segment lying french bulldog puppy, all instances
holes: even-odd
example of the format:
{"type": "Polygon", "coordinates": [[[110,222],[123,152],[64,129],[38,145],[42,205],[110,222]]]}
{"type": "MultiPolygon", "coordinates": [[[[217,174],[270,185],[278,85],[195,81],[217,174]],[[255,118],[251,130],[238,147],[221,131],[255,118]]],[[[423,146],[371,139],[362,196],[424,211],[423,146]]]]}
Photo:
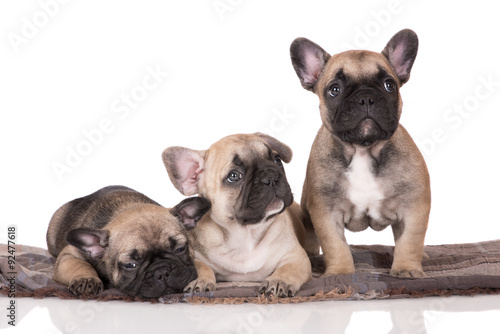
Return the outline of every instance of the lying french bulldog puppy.
{"type": "Polygon", "coordinates": [[[47,243],[50,254],[57,257],[54,272],[54,280],[66,285],[74,295],[96,295],[103,291],[103,283],[108,283],[128,295],[146,298],[156,298],[166,294],[181,292],[187,284],[198,277],[192,259],[192,249],[188,246],[187,230],[194,228],[199,219],[209,210],[210,204],[207,200],[199,197],[185,199],[173,208],[167,209],[137,191],[121,186],[109,186],[101,189],[94,193],[67,203],[56,211],[50,222],[47,234],[47,243]]]}
{"type": "MultiPolygon", "coordinates": [[[[352,256],[344,235],[344,228],[353,231],[361,231],[369,227],[379,231],[391,225],[395,241],[394,259],[391,270],[391,275],[420,277],[425,275],[422,269],[423,249],[431,203],[429,174],[424,159],[410,136],[399,122],[402,110],[402,102],[399,90],[408,80],[418,49],[418,37],[412,30],[403,30],[394,35],[381,53],[363,50],[342,52],[331,56],[316,44],[304,38],[298,38],[292,43],[290,51],[293,65],[303,87],[318,95],[320,113],[323,124],[319,131],[311,149],[303,191],[301,205],[304,210],[306,227],[312,223],[324,255],[326,267],[325,275],[355,272],[352,256]]],[[[320,245],[312,246],[314,235],[309,233],[307,252],[317,255],[320,245]]]]}
{"type": "Polygon", "coordinates": [[[286,178],[282,162],[288,163],[292,157],[292,152],[289,147],[269,136],[261,134],[239,134],[226,137],[215,143],[207,151],[198,151],[180,147],[170,147],[164,151],[162,157],[171,180],[177,189],[184,195],[200,194],[211,202],[211,210],[202,218],[197,227],[188,233],[195,251],[195,265],[199,276],[187,286],[186,291],[207,291],[214,290],[216,281],[262,281],[260,291],[269,295],[286,296],[293,296],[305,282],[311,278],[311,265],[306,253],[299,242],[304,236],[300,207],[293,200],[293,196],[286,178]]]}

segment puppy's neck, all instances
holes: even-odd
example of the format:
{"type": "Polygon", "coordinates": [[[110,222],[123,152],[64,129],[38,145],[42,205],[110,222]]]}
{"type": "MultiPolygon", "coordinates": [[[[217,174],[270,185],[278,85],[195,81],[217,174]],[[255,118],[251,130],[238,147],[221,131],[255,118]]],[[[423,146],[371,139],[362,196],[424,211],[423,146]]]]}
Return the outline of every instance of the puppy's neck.
{"type": "Polygon", "coordinates": [[[350,165],[355,155],[368,155],[375,160],[378,160],[381,152],[388,142],[388,140],[381,140],[376,142],[369,146],[365,146],[354,144],[348,144],[344,143],[343,148],[343,152],[345,160],[349,166],[350,165]]]}
{"type": "Polygon", "coordinates": [[[216,224],[222,231],[225,243],[235,245],[248,243],[255,247],[261,243],[276,219],[276,217],[272,217],[268,219],[264,218],[261,222],[253,224],[243,225],[233,221],[228,224],[222,224],[214,220],[213,220],[216,224]]]}

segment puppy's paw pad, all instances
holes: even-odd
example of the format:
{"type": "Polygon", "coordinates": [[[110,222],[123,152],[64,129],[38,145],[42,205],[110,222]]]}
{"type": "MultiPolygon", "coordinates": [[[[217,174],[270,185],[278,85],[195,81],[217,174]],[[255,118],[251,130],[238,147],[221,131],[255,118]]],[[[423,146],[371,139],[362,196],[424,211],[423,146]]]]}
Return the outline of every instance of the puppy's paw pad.
{"type": "Polygon", "coordinates": [[[82,278],[74,279],[70,282],[69,289],[72,293],[78,296],[84,296],[97,295],[101,293],[104,289],[103,284],[101,280],[95,277],[89,278],[82,278]]]}
{"type": "Polygon", "coordinates": [[[269,296],[286,297],[291,297],[295,295],[298,289],[294,285],[286,283],[285,281],[277,280],[270,280],[272,281],[265,280],[261,285],[259,289],[259,293],[265,294],[269,296]]]}

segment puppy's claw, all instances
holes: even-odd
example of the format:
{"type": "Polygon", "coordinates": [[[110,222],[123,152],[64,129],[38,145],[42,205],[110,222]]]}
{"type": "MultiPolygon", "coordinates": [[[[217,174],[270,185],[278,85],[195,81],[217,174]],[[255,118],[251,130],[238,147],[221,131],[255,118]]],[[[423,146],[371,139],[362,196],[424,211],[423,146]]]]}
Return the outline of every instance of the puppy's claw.
{"type": "Polygon", "coordinates": [[[260,287],[259,288],[259,292],[260,294],[264,294],[266,291],[269,284],[269,282],[267,281],[263,281],[260,287]]]}
{"type": "Polygon", "coordinates": [[[198,279],[191,282],[184,288],[184,292],[186,293],[197,292],[205,292],[214,291],[215,289],[215,285],[213,282],[209,282],[202,280],[198,279]]]}
{"type": "Polygon", "coordinates": [[[102,281],[98,278],[94,277],[88,278],[82,278],[74,279],[70,282],[69,287],[70,292],[78,296],[84,296],[97,295],[101,293],[104,289],[102,281]]]}
{"type": "Polygon", "coordinates": [[[276,280],[271,281],[265,280],[261,285],[259,289],[259,293],[269,295],[267,296],[287,297],[291,297],[296,294],[297,290],[292,284],[288,284],[284,281],[276,280]]]}

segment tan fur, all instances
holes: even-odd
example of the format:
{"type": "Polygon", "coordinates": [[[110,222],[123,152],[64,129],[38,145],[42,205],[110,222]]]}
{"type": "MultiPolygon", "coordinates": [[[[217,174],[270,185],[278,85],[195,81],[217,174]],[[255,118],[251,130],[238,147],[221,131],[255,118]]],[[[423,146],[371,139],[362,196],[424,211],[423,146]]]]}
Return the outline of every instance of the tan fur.
{"type": "Polygon", "coordinates": [[[51,255],[57,256],[57,251],[55,247],[57,243],[57,237],[59,229],[59,225],[63,224],[63,221],[71,206],[70,203],[66,203],[66,204],[60,207],[53,215],[50,221],[46,239],[47,239],[48,250],[51,255]]]}
{"type": "MultiPolygon", "coordinates": [[[[151,249],[168,251],[173,244],[180,247],[187,244],[188,240],[187,232],[176,217],[172,213],[172,209],[162,207],[145,196],[130,189],[121,189],[104,196],[96,193],[67,203],[57,210],[50,221],[47,233],[47,242],[50,253],[57,258],[54,268],[54,280],[68,286],[70,291],[78,295],[99,294],[103,289],[102,278],[116,286],[121,281],[123,271],[119,269],[118,264],[133,262],[132,254],[146,254],[151,249]],[[67,232],[78,228],[84,228],[100,231],[105,236],[100,242],[104,248],[103,255],[96,259],[67,242],[67,232]],[[93,203],[85,207],[77,207],[83,203],[93,203]],[[103,221],[106,216],[109,220],[103,221]]],[[[194,256],[193,250],[189,248],[190,259],[194,256]]]]}
{"type": "MultiPolygon", "coordinates": [[[[166,208],[148,204],[140,204],[118,214],[106,227],[110,234],[109,240],[110,252],[106,253],[103,261],[110,263],[113,258],[123,263],[130,262],[128,255],[131,248],[144,251],[152,247],[168,247],[171,237],[175,238],[180,243],[185,243],[187,239],[176,220],[166,208]]],[[[82,256],[80,251],[73,246],[67,244],[58,255],[54,269],[54,280],[69,286],[71,290],[75,289],[74,284],[84,284],[83,280],[92,281],[102,284],[94,267],[82,256]]],[[[106,268],[110,276],[111,282],[118,282],[120,278],[119,272],[109,264],[106,268]]],[[[57,211],[50,224],[55,224],[61,216],[61,212],[57,211]]],[[[58,233],[55,229],[50,229],[51,238],[55,238],[51,235],[58,233]]]]}
{"type": "MultiPolygon", "coordinates": [[[[204,216],[195,229],[190,232],[190,241],[194,246],[198,279],[187,286],[187,291],[208,291],[214,289],[216,281],[263,281],[262,289],[268,292],[283,295],[288,293],[295,294],[305,282],[311,278],[311,266],[308,258],[299,241],[304,239],[304,228],[301,218],[302,213],[298,204],[294,203],[283,212],[266,222],[250,225],[242,225],[231,219],[238,212],[235,203],[240,191],[224,186],[222,182],[231,170],[232,161],[236,154],[245,163],[250,163],[258,157],[267,157],[269,153],[262,136],[241,134],[226,137],[215,143],[207,151],[198,151],[203,160],[204,172],[199,175],[198,186],[198,193],[211,201],[212,207],[208,214],[204,216]]],[[[164,162],[174,183],[170,154],[174,151],[167,149],[164,153],[164,162]]],[[[287,160],[291,159],[291,151],[283,146],[287,160]]],[[[283,145],[273,138],[274,142],[283,145]]]]}
{"type": "MultiPolygon", "coordinates": [[[[301,204],[314,227],[319,243],[315,243],[314,235],[309,233],[307,251],[311,254],[317,254],[320,243],[324,255],[326,267],[325,275],[347,273],[354,273],[355,269],[352,257],[344,235],[344,227],[357,232],[368,227],[364,222],[355,220],[353,204],[342,194],[347,189],[346,173],[350,166],[345,169],[339,164],[332,164],[328,159],[334,153],[344,157],[348,163],[357,151],[367,149],[362,147],[342,142],[337,138],[333,138],[329,123],[325,122],[327,110],[322,92],[329,83],[330,78],[341,68],[351,77],[368,78],[376,73],[379,66],[396,76],[386,58],[378,53],[367,51],[348,51],[331,57],[326,66],[315,87],[315,92],[320,98],[320,110],[323,122],[311,150],[301,204]],[[344,185],[339,188],[338,184],[344,185]]],[[[382,188],[384,198],[380,205],[381,222],[371,227],[378,230],[390,225],[393,229],[396,247],[391,275],[424,277],[421,264],[423,253],[424,238],[427,227],[431,201],[429,176],[425,162],[417,147],[403,126],[399,125],[393,136],[387,140],[373,144],[367,152],[374,160],[378,159],[383,149],[390,145],[398,155],[397,164],[393,161],[377,179],[382,188]],[[403,184],[408,188],[404,192],[399,189],[403,184]]],[[[402,114],[400,107],[398,117],[402,114]]]]}

